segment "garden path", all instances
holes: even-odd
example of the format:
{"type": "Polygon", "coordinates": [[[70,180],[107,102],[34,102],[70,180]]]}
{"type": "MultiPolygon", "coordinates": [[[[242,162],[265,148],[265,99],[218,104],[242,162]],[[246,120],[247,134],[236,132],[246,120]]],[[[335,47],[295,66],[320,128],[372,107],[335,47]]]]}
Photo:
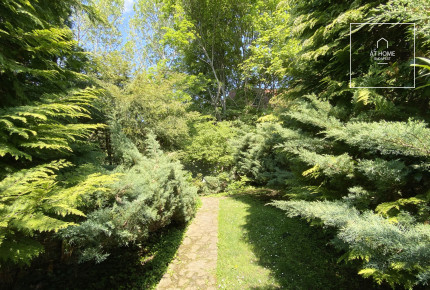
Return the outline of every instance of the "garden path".
{"type": "Polygon", "coordinates": [[[219,198],[213,197],[202,197],[202,207],[198,211],[194,219],[188,228],[184,239],[178,250],[176,257],[170,264],[166,272],[157,287],[158,290],[171,289],[216,289],[217,241],[218,243],[218,222],[219,198]]]}

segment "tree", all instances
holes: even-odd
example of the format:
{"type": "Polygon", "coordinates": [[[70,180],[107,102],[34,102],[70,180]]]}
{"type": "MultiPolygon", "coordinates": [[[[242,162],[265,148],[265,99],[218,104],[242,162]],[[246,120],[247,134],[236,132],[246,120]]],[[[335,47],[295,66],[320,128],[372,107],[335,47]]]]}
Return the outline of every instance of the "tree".
{"type": "Polygon", "coordinates": [[[189,135],[189,126],[191,122],[196,114],[188,110],[191,99],[189,92],[189,88],[194,82],[194,78],[185,75],[181,73],[172,72],[161,68],[160,70],[154,70],[150,73],[143,72],[136,76],[134,80],[128,84],[122,94],[118,94],[115,99],[116,107],[115,117],[121,122],[123,129],[126,134],[137,146],[141,152],[144,148],[143,140],[149,132],[153,132],[157,137],[163,148],[173,149],[182,147],[189,135]]]}
{"type": "MultiPolygon", "coordinates": [[[[427,263],[429,256],[428,222],[430,217],[428,192],[430,188],[428,163],[428,102],[424,88],[413,90],[375,89],[349,89],[349,28],[351,22],[386,22],[390,23],[407,22],[417,22],[417,51],[422,53],[428,49],[428,36],[422,32],[428,30],[428,1],[392,1],[339,2],[315,1],[311,2],[295,1],[290,2],[292,32],[303,47],[288,69],[292,77],[288,91],[279,97],[282,101],[274,121],[283,125],[270,124],[260,128],[255,136],[246,136],[237,157],[238,170],[257,181],[266,183],[283,180],[289,201],[274,201],[273,205],[285,210],[289,216],[300,216],[322,225],[338,228],[333,243],[345,252],[344,260],[362,260],[361,275],[373,278],[377,283],[401,284],[407,288],[428,283],[429,267],[427,263]],[[271,175],[271,168],[283,168],[271,175]],[[277,145],[266,140],[278,140],[277,145]]],[[[376,75],[391,73],[394,80],[402,78],[397,71],[369,68],[364,61],[353,73],[353,81],[361,82],[376,75]],[[364,78],[354,77],[359,72],[364,78]]],[[[367,34],[362,34],[357,41],[367,43],[375,31],[363,26],[367,34]]],[[[401,42],[404,35],[400,33],[391,36],[394,41],[401,42]]],[[[405,37],[413,37],[412,30],[405,37]]]]}
{"type": "Polygon", "coordinates": [[[131,24],[133,36],[133,41],[138,52],[136,55],[139,66],[139,70],[144,70],[150,68],[155,68],[158,66],[163,65],[167,67],[171,67],[175,63],[177,51],[165,42],[165,36],[168,30],[172,28],[174,23],[173,17],[166,15],[165,11],[166,3],[162,1],[142,0],[138,0],[135,6],[135,14],[131,20],[131,24]]]}
{"type": "Polygon", "coordinates": [[[236,134],[235,130],[232,123],[228,121],[216,122],[213,120],[204,121],[204,116],[200,122],[194,122],[190,139],[183,152],[182,157],[185,163],[189,165],[189,167],[200,173],[219,173],[227,170],[232,165],[233,159],[233,145],[230,143],[236,134]]]}
{"type": "Polygon", "coordinates": [[[93,0],[88,2],[88,7],[74,7],[71,19],[71,25],[74,37],[79,46],[86,50],[86,54],[92,63],[86,73],[95,75],[98,79],[115,84],[120,87],[124,87],[131,74],[132,70],[135,69],[132,60],[135,53],[135,44],[131,41],[124,42],[124,36],[120,28],[124,23],[124,0],[93,0]],[[89,9],[92,13],[87,13],[89,9]]]}
{"type": "MultiPolygon", "coordinates": [[[[73,172],[71,161],[74,153],[88,157],[94,150],[88,140],[95,130],[104,126],[91,121],[93,105],[102,93],[100,89],[90,87],[91,81],[81,73],[87,68],[86,58],[73,40],[68,20],[73,8],[86,9],[79,1],[54,2],[41,0],[34,3],[27,1],[7,1],[0,2],[0,32],[2,36],[0,40],[0,80],[2,97],[0,103],[0,256],[2,264],[11,261],[15,263],[28,263],[44,250],[39,239],[41,233],[52,233],[73,224],[69,219],[74,216],[85,215],[78,208],[82,196],[103,189],[103,185],[108,183],[108,177],[99,173],[76,170],[73,179],[65,180],[60,177],[59,173],[73,172]]],[[[80,164],[86,163],[80,159],[80,164]]]]}
{"type": "Polygon", "coordinates": [[[274,91],[287,87],[291,76],[288,70],[289,66],[299,49],[297,39],[291,38],[291,30],[289,8],[286,1],[281,1],[261,1],[257,2],[256,7],[257,12],[254,16],[253,23],[256,37],[249,46],[247,56],[241,65],[243,72],[243,76],[245,83],[253,88],[257,87],[274,91]]]}
{"type": "Polygon", "coordinates": [[[212,108],[212,112],[219,121],[226,110],[226,100],[229,91],[242,86],[242,81],[238,67],[246,55],[248,47],[253,38],[253,27],[250,16],[254,14],[253,2],[245,1],[199,1],[170,1],[165,10],[172,16],[174,23],[173,27],[168,29],[165,36],[167,43],[179,52],[180,60],[179,66],[182,71],[195,75],[203,74],[207,84],[206,94],[194,100],[212,108]]]}

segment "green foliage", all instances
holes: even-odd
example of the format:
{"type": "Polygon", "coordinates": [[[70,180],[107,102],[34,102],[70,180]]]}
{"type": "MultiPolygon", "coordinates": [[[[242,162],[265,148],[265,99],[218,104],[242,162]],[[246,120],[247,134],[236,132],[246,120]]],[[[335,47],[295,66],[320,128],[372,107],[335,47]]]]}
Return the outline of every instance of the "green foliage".
{"type": "Polygon", "coordinates": [[[96,100],[102,93],[101,89],[89,88],[89,78],[80,73],[86,68],[86,59],[83,53],[77,48],[70,29],[66,22],[73,8],[90,11],[78,1],[65,1],[53,4],[48,1],[39,1],[33,4],[27,1],[2,1],[0,6],[2,22],[0,28],[2,35],[0,42],[1,81],[0,122],[0,160],[2,167],[0,174],[2,178],[8,173],[52,160],[59,159],[69,155],[83,140],[88,138],[94,130],[102,126],[94,123],[89,120],[93,112],[96,100]]]}
{"type": "Polygon", "coordinates": [[[78,7],[74,9],[71,18],[71,26],[74,37],[79,46],[85,49],[87,57],[91,60],[91,65],[87,71],[103,81],[112,83],[120,87],[124,87],[130,78],[133,67],[132,59],[135,52],[133,42],[129,40],[126,43],[122,44],[123,32],[119,28],[125,24],[123,15],[124,11],[124,0],[93,0],[87,2],[88,7],[78,7]]]}
{"type": "MultiPolygon", "coordinates": [[[[0,256],[3,262],[28,263],[45,249],[42,244],[62,238],[69,253],[78,253],[80,261],[103,261],[120,246],[144,245],[169,225],[187,223],[196,209],[196,188],[191,185],[192,178],[173,157],[183,160],[196,177],[194,181],[203,193],[241,192],[248,183],[280,187],[291,200],[272,203],[293,216],[301,216],[317,224],[337,228],[337,236],[333,242],[346,252],[344,258],[362,263],[360,274],[382,283],[411,287],[429,282],[430,164],[428,81],[428,50],[430,46],[429,2],[425,0],[331,1],[168,0],[164,2],[143,0],[135,1],[131,35],[137,40],[124,42],[122,36],[124,0],[64,1],[3,0],[0,4],[0,227],[0,256]],[[416,34],[417,90],[365,89],[350,90],[349,85],[350,22],[415,23],[418,30],[392,34],[392,42],[410,41],[416,34]],[[106,156],[115,175],[105,175],[101,165],[106,156]],[[254,130],[237,121],[220,121],[223,119],[258,123],[254,130]],[[88,75],[92,75],[104,90],[94,86],[88,75]],[[165,154],[159,148],[182,151],[165,154]],[[269,104],[277,108],[271,115],[269,104]],[[214,118],[199,115],[210,113],[214,118]],[[105,157],[98,147],[105,149],[105,157]]],[[[375,83],[388,74],[393,81],[403,81],[401,71],[371,67],[364,59],[352,74],[352,84],[375,83]]],[[[352,32],[357,42],[368,45],[376,31],[364,26],[352,32]]],[[[247,233],[261,237],[263,220],[259,210],[247,233]]],[[[250,238],[257,250],[263,245],[250,238]]],[[[271,218],[280,225],[275,213],[270,211],[271,218]]],[[[272,244],[269,251],[275,251],[280,246],[272,244]]],[[[293,253],[284,252],[283,262],[293,253]]],[[[412,70],[409,64],[399,69],[412,70]]]]}
{"type": "Polygon", "coordinates": [[[166,44],[166,38],[171,39],[181,37],[181,40],[186,39],[190,34],[180,35],[183,31],[180,27],[178,33],[176,36],[170,35],[175,32],[173,25],[177,18],[173,17],[168,17],[165,15],[166,1],[137,0],[135,4],[133,17],[130,21],[130,25],[132,28],[134,37],[133,41],[139,53],[135,57],[134,62],[146,69],[149,68],[154,68],[161,64],[169,66],[175,61],[175,57],[176,51],[166,44]]]}
{"type": "Polygon", "coordinates": [[[226,191],[232,194],[243,192],[246,188],[250,189],[252,187],[247,187],[248,183],[251,181],[248,177],[244,176],[240,176],[240,179],[231,181],[228,185],[226,191]]]}
{"type": "MultiPolygon", "coordinates": [[[[426,64],[415,64],[416,67],[422,68],[421,72],[422,70],[423,72],[417,77],[425,77],[428,79],[430,75],[430,59],[422,58],[417,58],[422,62],[426,64]]],[[[422,88],[430,86],[430,84],[428,83],[424,85],[418,88],[422,88]]]]}
{"type": "Polygon", "coordinates": [[[89,78],[80,73],[87,67],[85,56],[76,45],[67,21],[73,9],[90,10],[78,1],[64,1],[60,2],[44,1],[1,1],[0,6],[0,65],[0,91],[2,95],[0,103],[0,212],[1,219],[0,236],[0,254],[3,264],[28,263],[44,250],[41,240],[73,224],[73,219],[86,215],[79,207],[84,195],[107,191],[105,187],[115,178],[92,171],[73,172],[71,160],[76,161],[74,154],[78,153],[88,157],[95,148],[87,142],[97,129],[101,129],[103,125],[94,123],[91,119],[98,98],[104,94],[102,90],[90,86],[89,78]]]}
{"type": "Polygon", "coordinates": [[[289,111],[283,116],[290,128],[278,128],[278,132],[293,132],[279,147],[291,157],[288,163],[292,175],[286,180],[288,196],[297,199],[341,199],[336,203],[300,201],[279,202],[275,204],[292,216],[300,215],[308,219],[322,220],[325,225],[339,228],[338,236],[347,246],[347,255],[363,261],[361,274],[373,278],[379,283],[400,284],[406,287],[426,283],[428,265],[422,264],[421,253],[410,254],[426,246],[426,233],[421,234],[422,229],[427,227],[422,223],[428,221],[428,195],[429,185],[424,178],[429,174],[427,164],[427,123],[420,121],[383,121],[375,122],[351,120],[343,123],[340,118],[343,114],[326,101],[317,101],[308,96],[308,100],[295,102],[294,111],[289,111]],[[398,234],[404,236],[396,236],[388,233],[397,227],[395,223],[399,223],[398,234]],[[392,257],[390,253],[406,253],[403,257],[392,257]],[[395,243],[392,248],[386,249],[378,245],[388,245],[395,243]],[[415,223],[406,223],[407,217],[414,219],[415,223]],[[352,237],[344,238],[347,233],[352,233],[352,237]],[[312,167],[306,169],[305,164],[312,167]]]}
{"type": "Polygon", "coordinates": [[[331,128],[326,131],[327,136],[337,140],[341,140],[353,146],[356,146],[363,150],[367,150],[379,152],[384,155],[401,155],[419,157],[425,157],[429,156],[429,152],[430,147],[428,139],[430,133],[430,129],[427,128],[426,123],[418,121],[408,120],[408,122],[389,122],[385,121],[375,122],[349,122],[344,126],[337,128],[331,128]]]}
{"type": "Polygon", "coordinates": [[[251,179],[254,183],[265,185],[281,186],[285,184],[285,180],[291,173],[288,169],[288,159],[281,154],[277,146],[287,140],[286,138],[291,132],[285,131],[279,123],[265,122],[257,125],[256,132],[251,132],[242,137],[240,141],[236,146],[234,156],[235,166],[234,170],[236,174],[246,176],[251,179]]]}
{"type": "MultiPolygon", "coordinates": [[[[284,188],[291,201],[274,203],[292,216],[301,216],[315,223],[338,228],[337,239],[348,257],[363,262],[361,274],[372,278],[379,283],[409,287],[428,284],[428,266],[427,262],[429,203],[428,130],[428,116],[429,104],[426,98],[426,87],[415,90],[359,89],[349,90],[349,23],[362,22],[417,22],[417,50],[424,56],[429,44],[428,29],[428,1],[393,1],[330,2],[324,1],[288,1],[291,8],[289,18],[294,41],[300,41],[301,50],[287,68],[284,63],[280,66],[291,75],[289,90],[276,97],[276,118],[269,118],[241,140],[235,156],[235,169],[239,175],[245,175],[255,183],[277,185],[284,188]]],[[[371,80],[380,71],[367,67],[365,61],[354,74],[359,73],[371,80]]],[[[361,38],[355,40],[364,44],[370,41],[364,32],[361,38]]],[[[402,74],[398,72],[391,72],[392,79],[400,80],[402,74]]],[[[393,41],[402,41],[403,34],[392,35],[393,41]]],[[[375,32],[366,27],[362,27],[370,36],[375,32]]],[[[425,76],[416,82],[418,87],[425,81],[425,76]]],[[[406,39],[412,39],[414,33],[408,33],[406,39]]],[[[357,84],[362,80],[352,80],[357,84]]]]}
{"type": "Polygon", "coordinates": [[[222,191],[226,188],[226,182],[220,179],[219,177],[215,176],[205,176],[203,179],[204,186],[202,190],[203,193],[206,194],[213,194],[218,193],[222,191]]]}
{"type": "Polygon", "coordinates": [[[226,121],[218,122],[210,121],[195,122],[191,137],[182,154],[184,162],[193,169],[198,170],[203,173],[218,173],[228,169],[233,164],[233,147],[230,142],[236,135],[236,131],[233,126],[232,122],[226,121]]]}
{"type": "Polygon", "coordinates": [[[63,168],[71,166],[70,162],[60,160],[17,172],[9,175],[0,182],[0,217],[1,221],[0,228],[0,259],[4,261],[10,260],[15,263],[29,263],[31,259],[43,252],[43,247],[35,238],[39,233],[48,232],[55,232],[75,224],[64,218],[68,216],[86,216],[78,207],[83,195],[92,193],[96,191],[107,191],[106,186],[114,181],[113,176],[103,175],[98,173],[86,176],[82,182],[68,186],[54,173],[63,168]]]}
{"type": "Polygon", "coordinates": [[[258,11],[253,17],[252,25],[254,25],[255,32],[257,36],[248,48],[249,52],[247,58],[240,64],[243,71],[243,76],[249,84],[249,81],[258,87],[262,86],[273,89],[279,87],[286,87],[288,82],[288,67],[294,56],[298,52],[299,48],[296,38],[288,38],[291,32],[290,19],[289,8],[286,1],[278,1],[258,1],[254,7],[258,11]]]}
{"type": "Polygon", "coordinates": [[[24,106],[11,107],[0,110],[0,157],[3,157],[3,162],[11,161],[11,157],[16,160],[14,167],[7,165],[0,171],[0,176],[12,171],[15,166],[31,161],[52,159],[58,157],[70,155],[72,151],[72,145],[78,140],[82,140],[89,137],[95,129],[103,127],[101,124],[87,124],[76,122],[82,119],[89,119],[91,115],[89,109],[100,94],[100,90],[92,88],[75,91],[66,96],[52,95],[47,95],[37,102],[30,103],[24,106]]]}
{"type": "Polygon", "coordinates": [[[142,161],[143,156],[142,155],[135,144],[127,137],[123,131],[121,125],[115,120],[111,122],[110,129],[112,145],[114,153],[114,157],[113,158],[116,164],[120,166],[125,168],[129,168],[137,164],[142,161]]]}
{"type": "Polygon", "coordinates": [[[7,0],[0,3],[0,16],[3,20],[0,24],[0,71],[2,75],[0,83],[2,97],[0,101],[0,108],[21,105],[25,105],[30,101],[35,101],[45,94],[61,93],[69,90],[72,84],[87,79],[84,75],[79,74],[85,67],[85,55],[77,49],[76,44],[72,38],[72,33],[65,21],[74,7],[87,8],[78,1],[74,0],[63,1],[60,3],[52,3],[48,1],[41,1],[33,2],[22,0],[15,1],[7,0]]]}
{"type": "MultiPolygon", "coordinates": [[[[242,72],[239,66],[248,53],[248,48],[254,38],[254,24],[253,17],[257,16],[260,12],[256,5],[258,1],[249,1],[237,0],[231,1],[221,0],[213,1],[191,0],[183,1],[169,0],[164,9],[165,17],[172,20],[173,24],[165,30],[164,40],[167,46],[177,52],[177,66],[180,70],[193,75],[203,75],[204,79],[207,84],[195,100],[202,110],[213,115],[219,120],[227,113],[227,101],[229,92],[244,87],[245,83],[242,77],[242,72]]],[[[264,2],[260,1],[260,6],[265,7],[264,2]]]]}
{"type": "MultiPolygon", "coordinates": [[[[302,51],[297,57],[291,70],[294,84],[290,94],[297,96],[305,95],[311,92],[318,93],[323,98],[328,98],[333,100],[348,99],[352,93],[349,89],[349,23],[417,23],[416,42],[417,50],[425,54],[429,44],[428,35],[428,1],[419,0],[413,1],[396,0],[384,1],[370,1],[330,3],[326,1],[315,1],[311,3],[299,1],[290,1],[291,9],[291,22],[293,35],[298,37],[302,45],[302,51]]],[[[362,79],[355,78],[356,75],[365,75],[364,79],[369,83],[375,80],[375,76],[390,74],[390,80],[399,80],[403,76],[397,71],[386,71],[373,67],[369,68],[368,60],[363,59],[358,68],[354,69],[351,81],[358,87],[362,79]]],[[[370,45],[376,32],[369,26],[362,26],[359,34],[355,34],[354,42],[365,46],[370,45]]],[[[389,39],[395,43],[403,42],[405,37],[413,42],[413,31],[409,31],[406,36],[401,33],[392,34],[389,39]]],[[[384,99],[394,101],[395,91],[392,98],[385,94],[384,99]]],[[[382,92],[390,94],[389,90],[379,90],[378,93],[384,95],[382,92]]]]}
{"type": "MultiPolygon", "coordinates": [[[[342,175],[351,176],[354,169],[354,165],[353,161],[349,155],[345,153],[341,155],[336,156],[332,155],[322,155],[306,150],[297,150],[297,154],[300,159],[304,162],[310,165],[313,165],[315,169],[321,171],[324,175],[329,177],[337,175],[342,175]]],[[[309,170],[303,172],[304,177],[305,176],[309,175],[309,170]]],[[[314,172],[316,170],[311,170],[314,172]]]]}
{"type": "Polygon", "coordinates": [[[153,73],[140,73],[126,88],[124,94],[119,94],[115,97],[116,109],[115,116],[121,124],[125,134],[135,143],[140,150],[144,148],[142,141],[150,131],[155,133],[163,148],[174,149],[183,146],[189,135],[189,123],[195,118],[195,113],[187,111],[191,98],[188,92],[188,88],[193,84],[193,78],[185,76],[184,74],[166,71],[163,69],[153,73]]]}
{"type": "Polygon", "coordinates": [[[177,251],[185,235],[186,227],[169,227],[158,233],[153,233],[145,244],[138,246],[132,246],[115,249],[109,257],[101,263],[97,264],[89,262],[83,264],[61,263],[55,264],[55,272],[51,274],[33,266],[31,271],[21,272],[18,281],[14,284],[16,288],[20,289],[25,288],[46,287],[58,289],[64,288],[71,289],[95,289],[116,288],[120,289],[125,287],[131,289],[154,289],[166,271],[169,264],[174,258],[177,251]]]}
{"type": "Polygon", "coordinates": [[[187,176],[178,162],[172,160],[160,150],[154,135],[150,134],[146,140],[145,155],[140,157],[137,163],[127,168],[121,167],[116,170],[121,171],[122,175],[121,179],[111,187],[112,195],[103,195],[97,203],[102,205],[87,214],[86,220],[76,226],[66,228],[60,232],[60,236],[65,239],[72,248],[80,252],[80,261],[94,260],[98,262],[105,260],[111,250],[116,247],[142,243],[147,240],[149,236],[170,224],[183,224],[190,220],[194,213],[196,204],[196,188],[191,185],[187,176]]]}
{"type": "Polygon", "coordinates": [[[367,281],[354,273],[355,263],[343,264],[337,263],[336,253],[333,248],[327,247],[329,235],[317,229],[296,218],[285,218],[282,211],[276,208],[265,206],[265,202],[273,197],[273,192],[269,191],[271,196],[266,196],[260,193],[263,189],[254,192],[247,189],[240,194],[236,194],[231,197],[220,199],[217,273],[217,279],[220,289],[364,289],[379,289],[371,286],[371,281],[367,281]]]}
{"type": "Polygon", "coordinates": [[[300,216],[307,219],[318,219],[326,226],[335,227],[339,229],[337,237],[348,245],[349,251],[344,257],[349,260],[358,259],[364,261],[363,268],[359,273],[365,277],[373,277],[379,284],[387,280],[393,288],[397,284],[402,284],[408,289],[421,283],[425,285],[429,277],[430,265],[430,244],[430,226],[426,224],[415,223],[410,215],[403,213],[404,217],[396,224],[370,211],[361,212],[340,202],[330,202],[280,201],[270,203],[286,211],[289,217],[300,216]]]}

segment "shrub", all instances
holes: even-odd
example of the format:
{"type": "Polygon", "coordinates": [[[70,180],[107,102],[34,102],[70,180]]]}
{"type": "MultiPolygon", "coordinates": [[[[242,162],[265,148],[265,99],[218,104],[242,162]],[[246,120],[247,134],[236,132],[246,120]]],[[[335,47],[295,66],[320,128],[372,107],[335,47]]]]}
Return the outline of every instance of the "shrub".
{"type": "Polygon", "coordinates": [[[236,175],[245,176],[249,178],[254,183],[262,185],[285,186],[285,180],[290,174],[288,163],[288,159],[284,154],[280,154],[282,150],[277,147],[286,140],[288,130],[284,129],[280,124],[267,122],[267,123],[258,124],[255,132],[248,133],[242,137],[236,146],[234,156],[235,165],[233,170],[236,175]]]}
{"type": "Polygon", "coordinates": [[[70,220],[69,216],[85,216],[85,213],[77,208],[84,194],[91,194],[98,191],[107,191],[106,186],[113,181],[114,177],[97,173],[85,176],[81,182],[77,182],[70,186],[71,180],[64,182],[55,173],[63,168],[72,166],[70,162],[61,160],[37,166],[27,170],[21,170],[8,176],[0,182],[1,201],[0,212],[0,259],[4,261],[11,261],[15,263],[24,263],[29,264],[32,259],[45,250],[38,240],[38,234],[46,232],[55,232],[76,224],[70,220]]]}
{"type": "Polygon", "coordinates": [[[203,180],[204,186],[203,192],[206,194],[214,194],[219,193],[225,191],[231,180],[230,176],[228,172],[223,172],[215,176],[205,176],[203,180]]]}
{"type": "Polygon", "coordinates": [[[351,260],[363,260],[363,266],[359,273],[365,277],[373,277],[379,284],[387,280],[392,287],[399,283],[409,289],[420,283],[426,285],[430,275],[430,225],[417,223],[410,215],[404,212],[399,217],[399,221],[394,223],[370,211],[361,212],[341,202],[325,202],[283,201],[276,201],[271,204],[287,211],[289,217],[300,216],[307,219],[318,219],[324,225],[338,228],[337,243],[343,248],[347,243],[349,250],[342,259],[351,260]]]}
{"type": "MultiPolygon", "coordinates": [[[[368,87],[364,81],[376,82],[384,76],[394,83],[405,82],[402,71],[391,66],[375,68],[369,65],[367,58],[348,75],[348,50],[350,38],[350,23],[384,23],[396,28],[395,23],[416,23],[416,34],[411,25],[405,36],[401,33],[391,35],[390,41],[417,43],[417,51],[428,51],[430,42],[428,17],[429,1],[421,0],[407,1],[399,0],[350,2],[346,1],[331,2],[318,0],[310,2],[293,0],[289,2],[293,35],[300,41],[301,51],[288,68],[291,78],[286,93],[277,97],[280,107],[277,115],[279,123],[258,125],[256,132],[245,136],[235,158],[237,171],[262,184],[277,180],[279,185],[284,185],[290,200],[275,202],[274,205],[286,211],[289,216],[300,216],[317,224],[336,228],[337,233],[332,242],[345,251],[343,259],[359,259],[363,264],[358,274],[372,278],[378,283],[387,283],[394,287],[399,284],[407,288],[429,284],[429,249],[430,194],[429,170],[430,144],[428,89],[425,69],[427,64],[418,65],[422,77],[416,80],[417,90],[396,90],[384,88],[351,89],[350,84],[356,87],[368,87]]],[[[374,27],[364,25],[357,34],[357,42],[365,46],[373,43],[374,27]]],[[[411,74],[412,69],[406,63],[403,68],[411,74]]],[[[408,63],[412,62],[413,56],[408,56],[408,63]]]]}
{"type": "Polygon", "coordinates": [[[203,122],[198,122],[194,124],[193,132],[189,142],[182,154],[182,158],[187,165],[189,167],[194,171],[198,171],[203,174],[217,174],[230,168],[233,162],[233,148],[231,141],[235,135],[232,123],[227,121],[220,122],[208,121],[203,122]]]}
{"type": "MultiPolygon", "coordinates": [[[[87,214],[87,219],[77,226],[69,227],[59,233],[73,249],[80,250],[80,261],[94,260],[99,263],[106,258],[113,247],[125,246],[144,242],[150,234],[172,223],[183,224],[190,220],[195,211],[196,203],[196,188],[189,183],[188,176],[182,168],[181,163],[173,161],[161,151],[154,135],[149,134],[146,144],[145,154],[135,164],[130,167],[121,166],[117,171],[121,171],[122,175],[121,180],[112,186],[113,199],[106,195],[100,198],[105,199],[97,203],[104,205],[87,214]]],[[[129,143],[128,147],[132,146],[132,142],[129,143]]]]}
{"type": "Polygon", "coordinates": [[[42,236],[52,237],[52,233],[73,224],[73,219],[86,214],[77,208],[82,197],[104,188],[113,178],[99,173],[86,175],[74,170],[75,179],[63,179],[64,171],[72,171],[72,160],[87,154],[94,149],[88,141],[103,125],[95,123],[92,119],[96,104],[104,90],[89,87],[90,79],[82,73],[88,69],[88,61],[81,49],[76,46],[68,19],[74,8],[80,8],[88,12],[87,6],[76,0],[52,1],[5,0],[0,2],[0,85],[1,89],[0,108],[0,257],[2,264],[6,260],[16,263],[28,263],[45,250],[40,242],[42,236]]]}

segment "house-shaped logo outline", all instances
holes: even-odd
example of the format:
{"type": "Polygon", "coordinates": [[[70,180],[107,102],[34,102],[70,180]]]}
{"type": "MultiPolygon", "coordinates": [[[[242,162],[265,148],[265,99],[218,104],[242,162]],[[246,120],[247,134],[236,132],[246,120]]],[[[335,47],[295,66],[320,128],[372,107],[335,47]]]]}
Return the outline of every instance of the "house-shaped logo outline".
{"type": "Polygon", "coordinates": [[[379,48],[379,43],[382,39],[383,40],[386,42],[386,48],[388,48],[388,40],[387,40],[384,38],[380,38],[377,42],[377,48],[379,48]]]}

